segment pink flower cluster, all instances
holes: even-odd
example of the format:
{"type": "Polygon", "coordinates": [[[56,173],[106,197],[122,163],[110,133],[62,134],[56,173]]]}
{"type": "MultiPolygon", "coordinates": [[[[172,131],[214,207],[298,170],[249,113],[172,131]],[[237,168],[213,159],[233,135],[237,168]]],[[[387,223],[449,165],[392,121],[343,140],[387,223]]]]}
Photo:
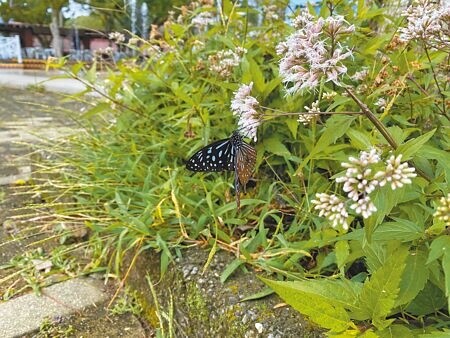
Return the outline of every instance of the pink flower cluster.
{"type": "Polygon", "coordinates": [[[325,19],[321,18],[315,19],[312,15],[304,10],[294,21],[294,25],[297,30],[277,46],[277,54],[281,56],[279,67],[280,74],[289,94],[294,94],[305,89],[310,90],[315,89],[324,77],[326,82],[331,81],[340,85],[339,78],[347,73],[347,68],[342,62],[353,55],[348,48],[343,46],[339,41],[344,35],[354,32],[354,26],[348,24],[346,20],[341,16],[332,16],[325,19]]]}

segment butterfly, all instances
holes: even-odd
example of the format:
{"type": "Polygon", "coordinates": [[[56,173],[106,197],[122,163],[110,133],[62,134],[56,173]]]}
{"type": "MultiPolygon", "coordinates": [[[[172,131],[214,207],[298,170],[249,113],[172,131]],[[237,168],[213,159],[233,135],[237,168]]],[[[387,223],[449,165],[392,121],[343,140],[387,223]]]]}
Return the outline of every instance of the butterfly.
{"type": "Polygon", "coordinates": [[[245,142],[239,132],[235,131],[230,138],[220,140],[212,143],[199,150],[186,162],[186,169],[196,172],[204,172],[235,171],[235,184],[236,202],[239,210],[240,208],[240,197],[241,187],[245,187],[253,173],[256,161],[256,152],[255,148],[245,142]]]}

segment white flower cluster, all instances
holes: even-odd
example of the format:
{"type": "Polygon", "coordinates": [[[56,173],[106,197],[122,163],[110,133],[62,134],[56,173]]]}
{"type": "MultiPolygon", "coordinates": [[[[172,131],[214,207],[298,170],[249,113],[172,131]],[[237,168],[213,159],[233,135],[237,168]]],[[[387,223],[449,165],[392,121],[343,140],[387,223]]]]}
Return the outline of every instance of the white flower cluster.
{"type": "Polygon", "coordinates": [[[239,88],[235,93],[233,100],[231,102],[231,109],[234,115],[239,117],[238,124],[241,134],[256,141],[257,139],[257,129],[260,124],[261,120],[259,115],[256,109],[259,108],[259,103],[256,98],[250,95],[252,90],[253,82],[248,85],[243,84],[239,88]]]}
{"type": "Polygon", "coordinates": [[[386,165],[386,170],[377,172],[374,176],[374,179],[378,180],[378,184],[382,187],[387,183],[391,183],[391,189],[394,190],[403,187],[404,184],[410,184],[412,183],[411,179],[417,176],[415,172],[415,168],[409,167],[407,162],[401,163],[402,154],[396,157],[393,155],[387,160],[386,165]]]}
{"type": "Polygon", "coordinates": [[[450,37],[448,33],[450,26],[450,6],[448,2],[444,0],[442,2],[430,0],[419,0],[413,3],[403,14],[406,18],[407,23],[405,27],[399,29],[400,36],[400,40],[406,42],[413,40],[420,40],[427,43],[436,44],[436,47],[450,47],[450,37]]]}
{"type": "Polygon", "coordinates": [[[110,40],[112,40],[116,43],[123,43],[125,40],[125,35],[119,32],[110,32],[108,36],[110,40]]]}
{"type": "Polygon", "coordinates": [[[207,11],[203,11],[197,15],[191,20],[191,24],[196,27],[200,30],[205,30],[210,25],[214,25],[217,21],[213,12],[207,11]]]}
{"type": "Polygon", "coordinates": [[[448,193],[446,198],[445,196],[440,199],[439,204],[441,204],[437,207],[436,211],[433,216],[442,221],[445,223],[445,226],[450,227],[450,193],[448,193]]]}
{"type": "Polygon", "coordinates": [[[344,202],[334,195],[329,195],[325,193],[317,193],[316,196],[317,200],[310,201],[315,205],[315,210],[319,210],[319,216],[328,218],[332,222],[331,226],[335,228],[341,226],[344,230],[348,230],[348,224],[347,220],[348,218],[348,214],[345,208],[344,202]]]}
{"type": "Polygon", "coordinates": [[[340,165],[347,169],[344,177],[338,177],[335,181],[339,183],[344,182],[343,190],[347,193],[348,198],[354,202],[349,208],[354,209],[357,214],[361,214],[364,218],[368,218],[371,214],[377,210],[368,195],[373,192],[378,184],[378,181],[372,179],[372,170],[369,166],[379,162],[380,158],[376,150],[373,148],[368,152],[362,151],[359,158],[349,157],[349,163],[343,163],[340,165]]]}
{"type": "Polygon", "coordinates": [[[363,70],[355,72],[355,73],[351,78],[356,81],[362,81],[366,79],[369,73],[368,69],[363,69],[363,70]]]}
{"type": "Polygon", "coordinates": [[[347,68],[342,62],[353,55],[348,48],[344,47],[338,42],[342,35],[354,32],[354,26],[348,24],[342,16],[315,19],[312,15],[304,10],[294,21],[294,26],[297,30],[277,46],[277,54],[282,56],[279,67],[280,74],[289,94],[294,94],[304,89],[311,90],[317,87],[324,76],[325,81],[331,81],[340,86],[339,78],[347,73],[347,68]],[[334,42],[332,46],[331,41],[334,42]]]}
{"type": "Polygon", "coordinates": [[[381,97],[382,98],[380,98],[373,104],[378,107],[379,107],[380,110],[383,111],[385,110],[388,103],[386,99],[381,97]]]}
{"type": "Polygon", "coordinates": [[[278,6],[271,4],[273,5],[263,6],[262,9],[264,13],[264,20],[267,21],[271,22],[274,21],[279,20],[280,17],[278,13],[279,9],[278,6]]]}
{"type": "Polygon", "coordinates": [[[238,47],[234,50],[236,51],[230,50],[222,50],[217,52],[217,54],[209,56],[208,60],[210,64],[212,71],[216,73],[219,77],[224,78],[231,76],[233,69],[239,65],[241,61],[242,57],[246,52],[246,48],[238,47]]]}
{"type": "MultiPolygon", "coordinates": [[[[378,210],[373,203],[370,194],[378,187],[382,187],[389,182],[392,190],[396,189],[412,182],[411,178],[416,177],[415,169],[408,166],[408,162],[401,163],[402,154],[396,157],[393,155],[386,161],[384,170],[380,170],[373,174],[373,167],[377,165],[380,161],[380,156],[374,148],[367,152],[361,152],[359,158],[349,157],[349,163],[345,162],[341,164],[346,170],[345,175],[341,177],[336,178],[336,183],[344,183],[343,190],[347,195],[351,210],[366,219],[378,210]]],[[[319,216],[326,216],[332,223],[333,228],[338,224],[342,225],[344,230],[348,229],[346,214],[343,210],[345,210],[345,201],[341,204],[337,202],[339,199],[333,195],[330,196],[326,194],[321,193],[316,195],[317,199],[312,201],[316,210],[320,210],[319,216]],[[341,216],[334,216],[337,212],[341,216]]]]}
{"type": "Polygon", "coordinates": [[[305,106],[304,107],[304,108],[307,112],[307,114],[300,114],[298,119],[297,121],[305,125],[307,125],[318,115],[316,114],[320,114],[319,101],[320,100],[317,100],[311,104],[311,107],[305,106]]]}

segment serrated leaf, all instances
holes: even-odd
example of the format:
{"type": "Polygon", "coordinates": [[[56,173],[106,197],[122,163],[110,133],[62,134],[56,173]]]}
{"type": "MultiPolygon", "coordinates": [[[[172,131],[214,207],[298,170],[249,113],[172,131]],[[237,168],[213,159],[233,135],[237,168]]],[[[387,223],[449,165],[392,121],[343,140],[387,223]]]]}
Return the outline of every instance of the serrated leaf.
{"type": "Polygon", "coordinates": [[[369,272],[372,273],[374,272],[383,266],[388,258],[393,255],[398,248],[402,244],[398,241],[391,241],[387,242],[383,241],[373,241],[362,246],[365,257],[367,267],[369,272]]]}
{"type": "Polygon", "coordinates": [[[331,303],[316,294],[303,291],[300,285],[310,282],[308,281],[284,282],[260,278],[269,286],[288,304],[301,313],[308,316],[315,323],[334,332],[341,332],[354,325],[343,307],[331,303]]]}
{"type": "Polygon", "coordinates": [[[385,317],[390,313],[394,306],[399,292],[399,287],[405,265],[405,261],[409,253],[407,248],[402,246],[397,249],[395,253],[389,256],[386,260],[383,266],[376,270],[368,280],[364,284],[358,300],[364,318],[357,319],[371,319],[373,324],[379,329],[383,329],[390,323],[385,321],[385,317]]]}
{"type": "Polygon", "coordinates": [[[410,140],[405,143],[400,145],[395,152],[397,155],[402,154],[402,161],[407,161],[411,159],[420,149],[434,134],[436,130],[437,129],[433,129],[425,134],[418,137],[410,140]]]}
{"type": "Polygon", "coordinates": [[[450,250],[450,236],[446,235],[443,235],[433,240],[433,241],[430,246],[429,255],[426,264],[428,264],[441,257],[445,252],[450,250]]]}
{"type": "Polygon", "coordinates": [[[362,150],[366,150],[372,148],[372,144],[369,138],[366,134],[359,131],[355,129],[348,129],[346,133],[349,138],[350,138],[351,142],[352,145],[358,149],[362,150]]]}
{"type": "Polygon", "coordinates": [[[406,242],[421,238],[424,234],[422,226],[414,222],[408,220],[402,219],[396,219],[396,222],[387,222],[383,223],[378,226],[373,234],[373,240],[398,240],[402,242],[406,242]]]}
{"type": "Polygon", "coordinates": [[[95,59],[90,69],[86,72],[85,77],[85,79],[90,83],[94,85],[97,79],[97,61],[96,63],[95,59]]]}
{"type": "Polygon", "coordinates": [[[426,261],[427,257],[426,253],[422,251],[418,251],[408,256],[406,260],[406,266],[402,278],[400,285],[400,290],[395,306],[406,304],[412,301],[419,293],[425,286],[427,282],[429,274],[429,270],[426,266],[426,261]]]}
{"type": "Polygon", "coordinates": [[[297,283],[295,287],[305,292],[314,294],[324,299],[328,302],[352,311],[358,310],[358,306],[355,304],[358,298],[358,296],[362,288],[362,284],[357,282],[352,281],[345,279],[340,280],[318,279],[316,280],[308,280],[301,283],[297,283]]]}

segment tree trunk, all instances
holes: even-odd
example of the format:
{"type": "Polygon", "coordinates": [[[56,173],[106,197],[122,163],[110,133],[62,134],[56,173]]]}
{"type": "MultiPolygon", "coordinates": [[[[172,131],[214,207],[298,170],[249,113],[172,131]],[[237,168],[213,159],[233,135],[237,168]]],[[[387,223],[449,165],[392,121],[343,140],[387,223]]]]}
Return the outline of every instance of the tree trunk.
{"type": "Polygon", "coordinates": [[[55,10],[55,8],[52,8],[52,20],[50,26],[51,33],[53,38],[53,47],[55,52],[55,56],[58,57],[62,57],[62,39],[60,35],[59,24],[59,11],[55,10]]]}

